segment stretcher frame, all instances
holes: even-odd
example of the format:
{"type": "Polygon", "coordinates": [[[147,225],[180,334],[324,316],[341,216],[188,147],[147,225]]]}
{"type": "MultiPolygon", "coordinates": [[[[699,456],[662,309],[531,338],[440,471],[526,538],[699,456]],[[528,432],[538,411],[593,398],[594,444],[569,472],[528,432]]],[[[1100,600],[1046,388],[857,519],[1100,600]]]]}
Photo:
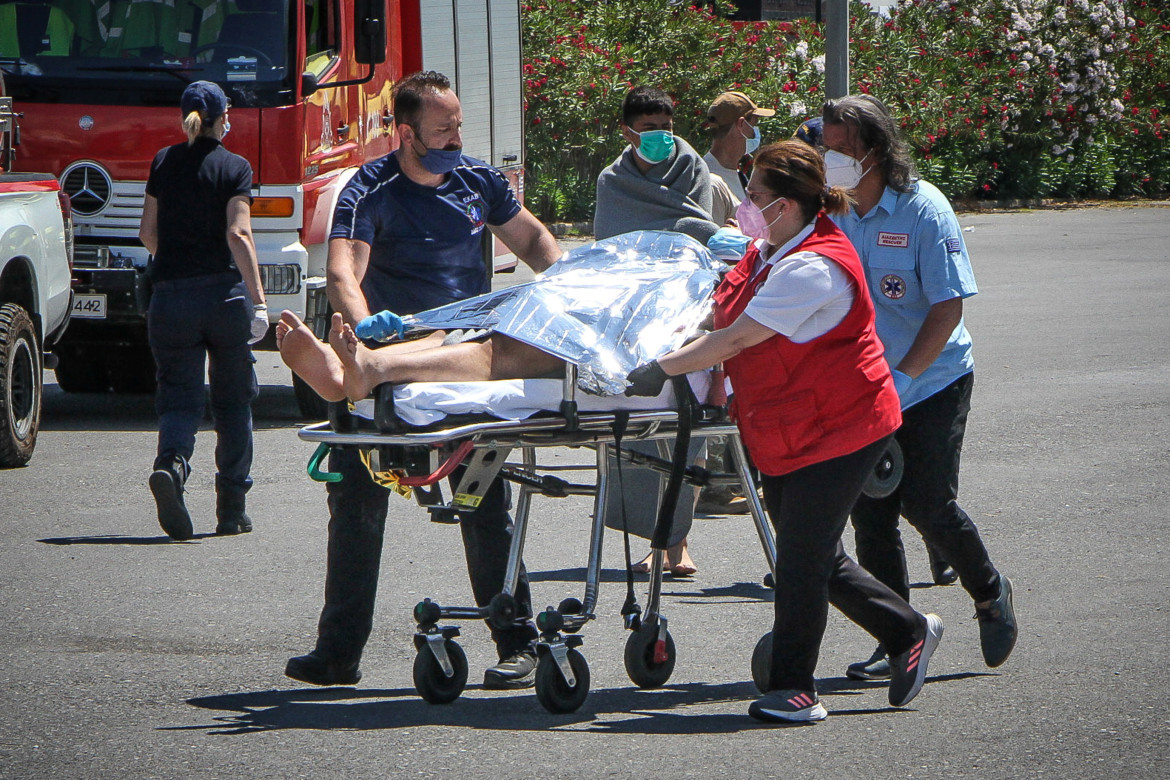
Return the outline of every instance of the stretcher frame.
{"type": "MultiPolygon", "coordinates": [[[[479,498],[497,475],[517,485],[513,531],[503,590],[487,607],[443,606],[426,598],[413,611],[418,625],[414,674],[416,689],[428,702],[445,703],[459,697],[466,683],[467,661],[455,639],[458,627],[438,624],[443,620],[482,619],[501,629],[521,621],[515,599],[533,496],[594,495],[594,508],[582,600],[568,598],[534,616],[539,633],[536,693],[542,705],[551,712],[572,712],[579,708],[588,694],[589,674],[577,633],[596,616],[606,515],[606,497],[611,478],[610,457],[670,474],[672,463],[667,456],[657,458],[620,448],[621,441],[657,441],[660,455],[666,455],[667,441],[680,434],[679,410],[578,413],[576,406],[576,367],[567,363],[560,411],[523,420],[455,420],[449,427],[403,428],[393,419],[391,385],[376,387],[373,430],[366,428],[336,403],[331,410],[331,420],[301,428],[299,438],[320,445],[310,464],[310,477],[324,481],[340,475],[325,475],[319,468],[327,453],[338,446],[359,449],[367,459],[372,473],[384,469],[402,469],[407,476],[399,482],[420,490],[419,501],[440,521],[453,522],[458,507],[443,503],[440,482],[461,463],[469,463],[455,496],[475,501],[474,491],[462,493],[468,482],[478,482],[479,498]],[[589,470],[585,465],[537,465],[538,449],[565,446],[594,448],[596,477],[594,484],[571,483],[553,475],[557,472],[589,470]],[[508,462],[507,457],[518,448],[521,462],[508,462]]],[[[645,612],[628,598],[622,610],[625,626],[631,633],[625,649],[625,667],[633,682],[643,688],[659,687],[667,682],[675,664],[675,648],[660,606],[665,549],[653,545],[645,612]]],[[[690,436],[725,436],[734,471],[720,474],[689,465],[682,478],[691,485],[738,485],[743,489],[769,570],[774,577],[776,554],[774,535],[759,499],[737,427],[728,420],[723,406],[688,407],[690,436]]]]}

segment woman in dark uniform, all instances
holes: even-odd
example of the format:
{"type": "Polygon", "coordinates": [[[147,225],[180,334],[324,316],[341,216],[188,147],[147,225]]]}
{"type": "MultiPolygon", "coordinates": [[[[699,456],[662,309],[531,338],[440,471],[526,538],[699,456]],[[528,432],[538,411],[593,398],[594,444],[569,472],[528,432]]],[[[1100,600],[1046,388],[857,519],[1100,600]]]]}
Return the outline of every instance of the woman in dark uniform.
{"type": "Polygon", "coordinates": [[[251,345],[264,336],[268,326],[267,308],[250,223],[252,169],[247,160],[224,149],[222,139],[230,129],[227,98],[218,85],[203,80],[189,85],[181,97],[182,123],[188,141],[162,149],[151,164],[139,237],[153,256],[148,273],[154,287],[148,315],[149,342],[157,365],[159,433],[157,455],[149,482],[163,530],[173,539],[184,540],[193,537],[192,521],[182,496],[198,427],[204,413],[204,362],[209,359],[210,395],[217,440],[216,452],[217,534],[228,535],[252,531],[252,523],[245,511],[245,495],[251,485],[250,468],[253,454],[251,404],[258,393],[251,345]]]}

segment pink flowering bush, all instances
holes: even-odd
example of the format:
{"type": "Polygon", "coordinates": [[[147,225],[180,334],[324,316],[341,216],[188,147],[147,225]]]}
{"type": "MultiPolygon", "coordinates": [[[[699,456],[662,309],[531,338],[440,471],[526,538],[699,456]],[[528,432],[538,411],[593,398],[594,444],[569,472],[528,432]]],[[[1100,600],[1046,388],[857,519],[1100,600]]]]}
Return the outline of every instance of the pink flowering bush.
{"type": "MultiPolygon", "coordinates": [[[[1170,13],[1161,2],[1110,0],[903,0],[883,18],[856,0],[851,5],[851,91],[873,93],[892,107],[915,151],[922,175],[953,197],[1061,197],[1155,195],[1170,190],[1170,157],[1164,137],[1170,64],[1170,13]]],[[[595,177],[625,146],[616,130],[623,96],[632,84],[658,85],[676,98],[675,131],[702,152],[708,143],[701,125],[706,106],[722,91],[738,88],[779,113],[760,125],[766,142],[789,136],[803,118],[818,113],[823,99],[824,31],[812,21],[733,23],[724,18],[730,6],[723,0],[698,6],[674,6],[655,0],[544,0],[524,6],[525,83],[530,206],[545,220],[586,219],[592,215],[595,177]]]]}

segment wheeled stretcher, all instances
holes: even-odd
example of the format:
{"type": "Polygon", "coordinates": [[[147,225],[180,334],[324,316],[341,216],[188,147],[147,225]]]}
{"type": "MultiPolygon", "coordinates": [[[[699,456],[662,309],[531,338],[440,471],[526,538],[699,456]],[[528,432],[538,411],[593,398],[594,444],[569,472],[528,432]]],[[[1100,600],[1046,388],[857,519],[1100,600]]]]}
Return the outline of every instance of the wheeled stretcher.
{"type": "Polygon", "coordinates": [[[774,538],[757,495],[737,429],[720,405],[698,405],[684,383],[677,382],[657,399],[578,396],[577,368],[569,363],[562,379],[518,380],[514,383],[482,382],[475,385],[504,385],[503,394],[521,402],[520,412],[476,407],[465,387],[439,396],[439,407],[451,398],[453,413],[435,421],[434,410],[417,386],[379,385],[372,398],[357,405],[332,404],[330,421],[304,427],[299,438],[320,444],[308,466],[312,478],[324,481],[340,477],[321,471],[321,464],[332,447],[357,448],[375,480],[404,494],[409,489],[437,520],[453,521],[456,510],[475,508],[495,477],[509,480],[517,489],[513,534],[503,589],[486,607],[445,606],[427,598],[416,606],[414,683],[421,697],[435,704],[453,701],[464,691],[468,672],[467,658],[456,640],[460,629],[443,621],[482,618],[500,629],[514,624],[519,618],[515,597],[533,496],[595,496],[582,598],[568,597],[534,617],[539,632],[536,694],[549,712],[577,711],[589,693],[589,671],[578,632],[595,617],[605,527],[622,528],[622,518],[607,517],[607,495],[625,462],[643,465],[670,476],[651,540],[653,556],[645,610],[635,602],[632,577],[622,616],[630,634],[623,657],[631,681],[643,688],[665,685],[675,665],[675,646],[661,608],[662,565],[680,484],[741,484],[770,570],[775,566],[774,538]],[[668,455],[668,439],[726,436],[734,471],[715,474],[668,455]],[[536,457],[539,448],[591,447],[596,453],[595,477],[587,482],[570,482],[557,472],[585,470],[588,466],[540,466],[536,457]],[[450,501],[444,499],[440,482],[460,465],[467,467],[450,501]],[[659,457],[630,451],[621,445],[633,441],[658,441],[659,457]],[[486,416],[475,411],[508,415],[515,419],[486,416]]]}

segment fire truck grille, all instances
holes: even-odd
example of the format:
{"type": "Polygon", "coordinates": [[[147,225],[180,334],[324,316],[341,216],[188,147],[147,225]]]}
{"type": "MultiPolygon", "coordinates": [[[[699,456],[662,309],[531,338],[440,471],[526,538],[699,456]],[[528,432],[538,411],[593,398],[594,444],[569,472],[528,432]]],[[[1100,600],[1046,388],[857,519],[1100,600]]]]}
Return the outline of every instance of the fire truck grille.
{"type": "Polygon", "coordinates": [[[72,209],[75,214],[82,217],[94,216],[104,210],[111,200],[112,182],[105,170],[91,163],[77,163],[66,169],[61,179],[62,189],[70,196],[72,209]]]}

